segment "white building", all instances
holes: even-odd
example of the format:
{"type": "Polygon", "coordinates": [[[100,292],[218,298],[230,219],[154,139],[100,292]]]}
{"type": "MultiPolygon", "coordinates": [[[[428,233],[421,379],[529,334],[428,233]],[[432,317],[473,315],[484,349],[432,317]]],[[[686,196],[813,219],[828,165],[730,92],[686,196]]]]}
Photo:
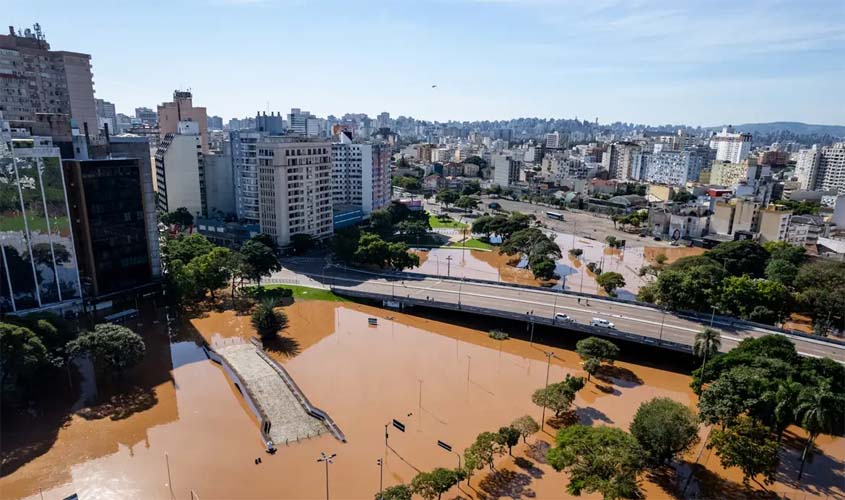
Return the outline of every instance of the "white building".
{"type": "Polygon", "coordinates": [[[298,108],[292,108],[288,116],[288,125],[295,134],[308,137],[321,137],[323,128],[321,124],[320,120],[307,111],[303,111],[298,108]]]}
{"type": "Polygon", "coordinates": [[[799,150],[796,161],[795,174],[802,190],[810,190],[814,189],[816,176],[818,168],[820,153],[818,148],[815,144],[812,148],[799,150]]]}
{"type": "Polygon", "coordinates": [[[824,191],[833,191],[839,194],[845,194],[845,142],[840,142],[830,146],[822,147],[819,157],[817,173],[815,177],[815,185],[813,189],[824,191]]]}
{"type": "Polygon", "coordinates": [[[390,152],[387,147],[379,144],[354,144],[347,133],[340,133],[339,138],[340,142],[333,143],[331,147],[332,154],[331,171],[332,201],[334,205],[352,205],[360,207],[366,216],[373,211],[385,207],[390,201],[391,195],[389,166],[390,152]]]}
{"type": "Polygon", "coordinates": [[[722,131],[713,135],[710,140],[710,148],[716,150],[716,161],[724,161],[736,164],[747,158],[751,150],[751,142],[752,138],[751,134],[745,133],[734,133],[732,128],[726,126],[722,131]]]}
{"type": "Polygon", "coordinates": [[[621,179],[630,179],[633,173],[634,157],[641,150],[640,146],[634,143],[624,142],[610,144],[607,151],[603,155],[602,163],[609,173],[612,178],[621,179]]]}
{"type": "Polygon", "coordinates": [[[158,202],[159,211],[169,212],[184,207],[193,215],[207,216],[204,164],[199,124],[192,121],[178,122],[177,133],[167,133],[160,143],[155,155],[158,202]]]}
{"type": "Polygon", "coordinates": [[[256,223],[259,219],[259,194],[258,177],[257,144],[264,134],[255,131],[243,130],[230,132],[230,139],[235,197],[235,211],[238,218],[248,223],[256,223]]]}
{"type": "Polygon", "coordinates": [[[556,131],[555,132],[546,134],[545,139],[545,147],[548,149],[558,149],[562,147],[561,134],[556,131]]]}
{"type": "MultiPolygon", "coordinates": [[[[642,179],[650,183],[683,186],[688,182],[697,179],[701,171],[703,162],[702,157],[690,151],[663,150],[649,155],[644,155],[644,172],[642,179]]],[[[636,171],[637,161],[634,165],[636,171]]]]}
{"type": "Polygon", "coordinates": [[[333,227],[332,212],[331,142],[291,137],[266,137],[258,142],[259,207],[259,223],[262,232],[271,235],[280,246],[290,245],[292,234],[307,234],[317,239],[331,236],[333,227]]]}
{"type": "Polygon", "coordinates": [[[510,156],[502,154],[494,154],[492,157],[493,173],[493,184],[497,184],[501,187],[507,187],[519,180],[520,167],[520,163],[513,160],[510,156]]]}

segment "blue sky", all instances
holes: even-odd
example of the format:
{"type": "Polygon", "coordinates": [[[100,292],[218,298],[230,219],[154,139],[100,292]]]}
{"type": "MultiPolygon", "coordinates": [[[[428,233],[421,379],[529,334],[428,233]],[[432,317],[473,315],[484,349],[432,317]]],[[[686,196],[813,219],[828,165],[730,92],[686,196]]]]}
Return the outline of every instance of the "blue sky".
{"type": "Polygon", "coordinates": [[[195,102],[224,117],[253,115],[257,110],[286,111],[297,106],[320,115],[365,112],[372,116],[382,111],[429,120],[473,120],[536,116],[658,124],[681,123],[706,125],[780,120],[845,125],[845,0],[668,2],[595,0],[587,1],[521,0],[318,1],[300,0],[172,0],[168,1],[2,0],[4,25],[28,26],[39,21],[53,48],[92,53],[96,95],[116,103],[118,111],[130,114],[135,106],[152,106],[169,98],[175,88],[192,88],[195,102]]]}

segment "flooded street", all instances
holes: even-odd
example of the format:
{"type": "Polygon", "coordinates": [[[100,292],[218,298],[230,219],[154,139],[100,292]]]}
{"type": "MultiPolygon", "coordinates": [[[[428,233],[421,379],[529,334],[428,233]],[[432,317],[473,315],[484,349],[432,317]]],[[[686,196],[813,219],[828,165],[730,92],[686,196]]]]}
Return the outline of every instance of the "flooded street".
{"type": "MultiPolygon", "coordinates": [[[[488,337],[484,318],[452,318],[448,321],[471,321],[485,331],[443,322],[431,316],[413,316],[354,303],[299,301],[284,309],[291,321],[282,338],[266,347],[269,354],[282,363],[313,404],[328,412],[349,440],[345,445],[329,434],[281,447],[273,457],[264,452],[256,420],[221,368],[207,359],[198,343],[204,339],[213,347],[253,334],[248,316],[237,316],[233,311],[211,312],[185,322],[170,344],[165,327],[145,318],[142,329],[148,344],[147,360],[128,377],[137,387],[135,397],[87,408],[64,419],[49,416],[4,423],[4,477],[0,478],[1,498],[37,498],[56,499],[78,492],[80,498],[190,498],[191,490],[200,498],[320,498],[325,496],[325,469],[316,460],[322,452],[338,454],[329,471],[333,498],[372,498],[379,486],[378,458],[385,458],[384,486],[409,482],[418,471],[457,466],[457,457],[436,446],[440,439],[461,453],[481,431],[494,431],[527,413],[539,421],[541,409],[531,403],[531,393],[544,384],[547,366],[553,383],[568,374],[584,375],[572,349],[577,338],[538,329],[535,345],[515,337],[501,342],[488,337]],[[5,461],[11,448],[33,450],[10,468],[5,461]],[[389,427],[389,450],[385,449],[385,424],[395,418],[406,425],[405,433],[389,427]],[[548,366],[544,349],[555,353],[548,366]],[[52,436],[35,431],[51,426],[52,436]],[[367,325],[370,317],[377,318],[377,326],[367,325]]],[[[628,346],[623,346],[623,359],[605,381],[593,380],[577,395],[577,415],[583,423],[628,427],[639,403],[663,395],[692,406],[697,400],[688,387],[689,377],[669,353],[654,351],[626,356],[628,346]]],[[[511,457],[503,456],[494,478],[479,470],[468,487],[465,482],[443,498],[519,497],[565,498],[565,477],[535,459],[531,470],[519,469],[511,457]]],[[[818,442],[825,452],[808,465],[807,480],[828,485],[825,495],[843,495],[842,458],[845,454],[845,440],[822,437],[818,442]]],[[[724,472],[705,450],[709,477],[729,477],[728,486],[740,481],[736,471],[724,472]]],[[[658,483],[646,480],[643,486],[650,499],[670,496],[658,483]]],[[[529,439],[529,445],[553,440],[554,428],[529,439]]],[[[523,324],[502,325],[513,336],[525,335],[523,324]]],[[[791,491],[792,484],[773,484],[774,491],[791,491]]],[[[520,443],[513,454],[522,456],[525,446],[520,443]]]]}

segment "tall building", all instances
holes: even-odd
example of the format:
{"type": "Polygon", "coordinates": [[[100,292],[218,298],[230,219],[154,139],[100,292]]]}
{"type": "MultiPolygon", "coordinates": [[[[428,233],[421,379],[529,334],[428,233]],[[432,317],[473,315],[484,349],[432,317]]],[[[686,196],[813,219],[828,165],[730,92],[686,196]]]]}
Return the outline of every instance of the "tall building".
{"type": "Polygon", "coordinates": [[[209,216],[223,216],[235,214],[235,193],[230,142],[224,141],[221,149],[203,155],[203,162],[205,178],[207,209],[209,216]]]}
{"type": "Polygon", "coordinates": [[[493,184],[496,184],[503,188],[507,187],[514,183],[518,182],[519,178],[520,162],[514,161],[510,156],[502,154],[496,154],[492,156],[493,174],[493,184]]]}
{"type": "Polygon", "coordinates": [[[782,241],[786,240],[792,214],[792,211],[785,210],[781,207],[771,205],[759,211],[759,221],[758,225],[761,242],[778,241],[782,241]]]}
{"type": "Polygon", "coordinates": [[[298,135],[308,137],[318,137],[322,135],[323,128],[320,124],[320,120],[307,111],[303,111],[298,108],[292,108],[290,114],[288,114],[288,128],[298,135]]]}
{"type": "Polygon", "coordinates": [[[257,223],[259,219],[258,151],[258,142],[265,134],[252,130],[235,130],[230,133],[230,140],[235,196],[235,211],[239,220],[249,223],[257,223]]]}
{"type": "Polygon", "coordinates": [[[14,127],[31,127],[37,120],[36,114],[69,115],[81,131],[88,129],[91,135],[97,135],[98,126],[90,58],[89,54],[51,50],[37,23],[33,30],[27,29],[22,33],[16,34],[11,26],[8,35],[0,35],[0,97],[0,111],[14,127]]]}
{"type": "Polygon", "coordinates": [[[207,112],[205,107],[194,107],[192,103],[192,93],[189,91],[182,91],[176,90],[173,94],[173,101],[160,104],[157,109],[159,133],[162,140],[168,134],[176,134],[181,122],[194,122],[197,124],[203,153],[208,153],[209,149],[208,132],[208,121],[207,112]]]}
{"type": "Polygon", "coordinates": [[[113,134],[117,133],[117,116],[115,106],[113,103],[100,99],[95,99],[95,106],[98,119],[98,130],[103,131],[107,124],[108,128],[109,134],[113,134]]]}
{"type": "Polygon", "coordinates": [[[634,143],[624,142],[618,142],[610,145],[607,152],[603,155],[603,163],[612,178],[621,179],[628,179],[632,178],[635,154],[640,152],[640,146],[634,143]]]}
{"type": "Polygon", "coordinates": [[[109,144],[110,159],[137,159],[139,166],[139,174],[145,225],[147,236],[147,242],[151,271],[153,279],[159,279],[161,275],[161,259],[159,241],[157,206],[157,195],[155,188],[153,161],[150,149],[150,141],[148,137],[123,134],[125,135],[111,136],[109,144]]]}
{"type": "Polygon", "coordinates": [[[207,128],[210,130],[223,130],[223,121],[222,117],[218,116],[209,116],[208,119],[207,128]]]}
{"type": "Polygon", "coordinates": [[[285,131],[285,121],[281,113],[275,113],[271,112],[269,116],[265,113],[256,113],[256,129],[261,132],[271,135],[282,135],[285,131]]]}
{"type": "Polygon", "coordinates": [[[307,234],[318,240],[332,235],[333,225],[331,171],[331,142],[291,137],[267,137],[258,142],[258,167],[260,194],[259,199],[259,219],[261,231],[272,236],[279,246],[290,245],[292,234],[307,234]]]}
{"type": "Polygon", "coordinates": [[[145,217],[142,174],[139,160],[135,158],[87,160],[67,160],[62,163],[68,191],[68,199],[83,285],[86,296],[102,298],[115,293],[136,289],[153,283],[155,274],[153,258],[150,254],[149,237],[158,237],[156,232],[151,232],[145,217]]]}
{"type": "Polygon", "coordinates": [[[208,211],[206,193],[206,183],[204,167],[204,157],[201,147],[201,138],[197,122],[180,122],[176,133],[169,133],[164,136],[155,154],[158,207],[160,211],[169,212],[184,207],[195,216],[207,216],[208,211]]]}
{"type": "Polygon", "coordinates": [[[347,133],[340,133],[339,142],[332,143],[332,200],[334,205],[359,206],[365,215],[384,207],[390,202],[391,194],[389,165],[390,151],[386,146],[378,144],[354,144],[347,133]]]}
{"type": "Polygon", "coordinates": [[[713,135],[710,140],[710,148],[716,150],[716,160],[737,164],[741,162],[747,158],[751,150],[751,142],[752,138],[751,134],[745,133],[734,133],[732,127],[725,127],[722,131],[713,135]]]}
{"type": "Polygon", "coordinates": [[[816,145],[809,149],[802,149],[798,151],[795,169],[795,173],[801,189],[806,190],[811,190],[815,189],[815,182],[819,164],[820,150],[816,145]]]}
{"type": "Polygon", "coordinates": [[[770,169],[767,167],[758,166],[755,157],[750,157],[738,163],[734,163],[723,161],[714,161],[711,166],[710,177],[710,184],[729,187],[745,182],[758,177],[761,169],[770,169]]]}
{"type": "Polygon", "coordinates": [[[0,272],[0,312],[18,312],[41,308],[61,308],[76,305],[82,297],[78,265],[59,151],[48,137],[35,137],[20,133],[13,134],[7,124],[0,121],[0,272]]]}
{"type": "Polygon", "coordinates": [[[840,194],[845,194],[845,142],[840,142],[822,148],[819,156],[817,173],[815,177],[815,190],[828,191],[834,191],[840,194]]]}
{"type": "Polygon", "coordinates": [[[546,134],[545,139],[545,149],[558,149],[562,147],[561,134],[556,131],[555,132],[546,134]]]}
{"type": "Polygon", "coordinates": [[[157,112],[149,108],[144,107],[135,108],[135,118],[141,121],[142,125],[156,126],[158,121],[158,117],[157,112]]]}

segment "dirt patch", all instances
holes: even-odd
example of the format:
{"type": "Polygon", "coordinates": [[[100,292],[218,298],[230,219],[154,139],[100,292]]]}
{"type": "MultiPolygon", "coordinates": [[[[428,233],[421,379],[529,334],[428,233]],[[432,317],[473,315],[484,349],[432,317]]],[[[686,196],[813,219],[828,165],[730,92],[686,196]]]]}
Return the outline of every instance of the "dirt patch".
{"type": "Polygon", "coordinates": [[[644,258],[651,264],[657,264],[656,259],[658,255],[662,254],[667,257],[665,264],[670,264],[683,257],[700,255],[706,252],[706,249],[698,247],[673,247],[644,247],[644,258]]]}

